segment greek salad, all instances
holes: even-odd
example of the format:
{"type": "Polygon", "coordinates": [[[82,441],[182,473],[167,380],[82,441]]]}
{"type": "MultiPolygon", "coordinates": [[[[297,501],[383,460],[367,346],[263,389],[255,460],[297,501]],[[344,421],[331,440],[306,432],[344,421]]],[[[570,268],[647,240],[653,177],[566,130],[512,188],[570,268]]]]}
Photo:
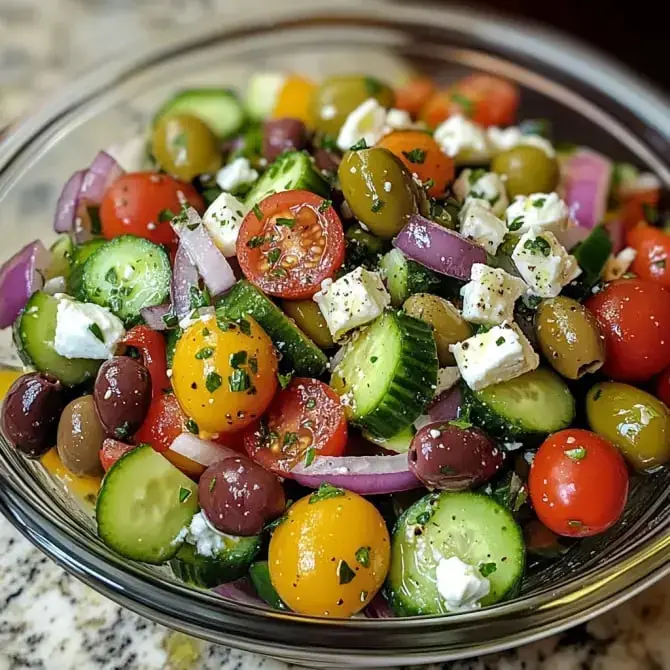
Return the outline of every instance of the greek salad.
{"type": "Polygon", "coordinates": [[[245,96],[220,88],[183,89],[158,109],[144,136],[102,152],[68,179],[57,203],[54,225],[58,238],[49,248],[35,239],[0,268],[0,328],[11,328],[24,371],[4,370],[3,434],[10,445],[68,483],[71,493],[93,501],[100,540],[126,559],[169,566],[178,580],[231,597],[301,614],[328,617],[437,615],[476,610],[518,595],[528,565],[558,559],[579,539],[604,532],[618,522],[626,504],[630,476],[662,469],[670,457],[670,237],[659,214],[660,184],[656,177],[583,146],[557,146],[548,120],[517,118],[521,94],[515,83],[477,72],[444,88],[420,75],[394,87],[374,77],[342,75],[317,83],[294,74],[262,72],[251,77],[245,96]]]}

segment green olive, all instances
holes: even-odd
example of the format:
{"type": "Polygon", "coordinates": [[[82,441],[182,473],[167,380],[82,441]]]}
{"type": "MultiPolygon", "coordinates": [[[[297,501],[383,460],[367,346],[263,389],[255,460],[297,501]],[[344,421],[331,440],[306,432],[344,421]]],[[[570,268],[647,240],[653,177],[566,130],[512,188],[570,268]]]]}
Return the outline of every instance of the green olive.
{"type": "Polygon", "coordinates": [[[605,359],[605,346],[602,334],[592,313],[578,302],[569,297],[559,297],[542,301],[535,314],[535,331],[540,348],[543,354],[555,370],[567,379],[578,379],[588,373],[593,373],[602,367],[605,359]]]}
{"type": "Polygon", "coordinates": [[[472,336],[471,326],[465,321],[460,313],[452,303],[440,297],[424,293],[418,293],[409,297],[403,305],[403,310],[409,315],[422,320],[433,327],[437,349],[438,358],[441,366],[455,366],[455,360],[449,349],[449,345],[458,343],[472,336]]]}
{"type": "Polygon", "coordinates": [[[316,345],[324,349],[333,347],[334,343],[325,319],[314,301],[310,299],[304,300],[286,300],[282,302],[282,308],[286,314],[294,320],[296,324],[307,336],[311,338],[316,345]]]}
{"type": "Polygon", "coordinates": [[[369,98],[374,98],[383,106],[388,108],[393,107],[395,96],[393,91],[388,85],[373,77],[367,77],[355,75],[343,75],[331,77],[325,80],[314,95],[312,103],[312,121],[315,129],[332,136],[336,136],[348,115],[362,103],[369,98]]]}
{"type": "Polygon", "coordinates": [[[392,239],[406,223],[409,216],[418,212],[417,188],[409,172],[399,159],[388,150],[381,148],[373,148],[346,152],[337,172],[344,196],[355,217],[369,228],[372,233],[384,239],[392,239]]]}
{"type": "Polygon", "coordinates": [[[71,401],[65,408],[59,420],[57,436],[57,448],[58,454],[64,466],[76,475],[101,475],[102,471],[99,455],[105,436],[105,432],[98,416],[93,395],[86,395],[71,401]]]}
{"type": "Polygon", "coordinates": [[[498,154],[492,161],[492,171],[500,175],[505,175],[507,179],[505,183],[509,197],[513,198],[519,195],[529,195],[533,193],[549,193],[554,191],[559,182],[559,168],[557,160],[548,156],[546,152],[538,147],[522,145],[498,154]]]}
{"type": "Polygon", "coordinates": [[[201,120],[194,116],[183,114],[164,117],[159,120],[153,130],[151,141],[152,153],[159,165],[168,173],[184,181],[190,181],[200,174],[212,174],[220,168],[222,160],[218,139],[211,129],[201,120]]]}
{"type": "Polygon", "coordinates": [[[670,460],[670,412],[664,403],[643,390],[626,384],[614,382],[603,382],[592,387],[587,394],[586,405],[588,423],[595,432],[609,440],[618,447],[628,461],[637,471],[652,472],[670,460]]]}

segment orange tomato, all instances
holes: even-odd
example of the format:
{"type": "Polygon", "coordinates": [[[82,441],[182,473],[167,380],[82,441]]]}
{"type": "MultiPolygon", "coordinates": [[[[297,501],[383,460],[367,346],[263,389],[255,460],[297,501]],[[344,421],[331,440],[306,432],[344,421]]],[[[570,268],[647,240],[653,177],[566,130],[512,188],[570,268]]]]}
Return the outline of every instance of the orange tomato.
{"type": "Polygon", "coordinates": [[[631,266],[631,271],[640,278],[652,280],[670,288],[670,235],[658,228],[643,223],[631,229],[626,236],[627,244],[636,250],[637,254],[631,266]]]}
{"type": "Polygon", "coordinates": [[[427,101],[435,92],[436,88],[432,79],[426,76],[417,76],[412,78],[395,90],[395,107],[406,111],[416,118],[427,101]]]}
{"type": "Polygon", "coordinates": [[[436,141],[427,133],[420,131],[397,131],[385,136],[378,144],[378,146],[388,149],[402,161],[411,173],[415,173],[424,183],[432,179],[432,184],[428,190],[428,194],[432,197],[439,197],[443,195],[454,177],[454,161],[443,153],[436,141]]]}
{"type": "Polygon", "coordinates": [[[628,230],[647,220],[647,208],[657,208],[660,197],[659,191],[655,189],[633,192],[626,195],[622,201],[620,209],[620,218],[624,224],[624,228],[628,230]]]}
{"type": "Polygon", "coordinates": [[[309,126],[311,121],[311,105],[313,94],[317,87],[315,83],[308,79],[295,75],[290,75],[285,81],[279,93],[273,110],[271,116],[274,118],[292,118],[299,119],[309,126]]]}

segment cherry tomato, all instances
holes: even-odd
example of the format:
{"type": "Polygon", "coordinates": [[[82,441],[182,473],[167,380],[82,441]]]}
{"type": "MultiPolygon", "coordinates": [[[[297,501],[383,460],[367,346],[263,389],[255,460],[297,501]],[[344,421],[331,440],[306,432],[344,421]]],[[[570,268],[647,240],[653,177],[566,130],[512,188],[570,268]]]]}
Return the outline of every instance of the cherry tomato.
{"type": "Polygon", "coordinates": [[[205,203],[193,186],[166,175],[150,172],[138,172],[123,175],[111,185],[103,197],[100,208],[100,216],[103,236],[108,239],[125,234],[131,234],[145,238],[157,244],[165,244],[172,248],[176,247],[177,237],[164,213],[168,210],[175,214],[181,211],[181,198],[183,198],[200,213],[204,213],[205,203]]]}
{"type": "Polygon", "coordinates": [[[650,189],[643,191],[635,191],[625,195],[622,199],[620,210],[620,218],[627,230],[636,226],[641,222],[647,221],[647,216],[648,208],[656,208],[660,199],[660,191],[656,189],[650,189]]]}
{"type": "Polygon", "coordinates": [[[640,279],[622,279],[610,283],[601,291],[586,301],[585,305],[595,316],[606,343],[607,356],[602,371],[616,381],[646,381],[670,364],[670,293],[657,283],[640,279]]]}
{"type": "Polygon", "coordinates": [[[628,475],[623,457],[613,444],[593,432],[581,429],[566,429],[551,436],[542,444],[534,459],[529,474],[529,491],[533,506],[541,522],[557,534],[570,537],[587,537],[603,532],[612,526],[622,514],[628,494],[628,475]]]}
{"type": "Polygon", "coordinates": [[[122,341],[125,344],[137,348],[141,354],[143,365],[148,370],[152,383],[152,398],[155,399],[171,388],[171,384],[167,375],[166,349],[165,342],[161,334],[145,325],[139,325],[128,331],[122,341]]]}
{"type": "Polygon", "coordinates": [[[431,78],[423,76],[418,76],[411,79],[395,90],[396,97],[394,107],[406,111],[414,117],[418,116],[422,108],[427,101],[435,92],[435,84],[431,78]]]}
{"type": "Polygon", "coordinates": [[[124,455],[136,447],[134,444],[128,444],[112,439],[106,439],[100,451],[100,461],[105,473],[124,455]]]}
{"type": "Polygon", "coordinates": [[[244,444],[248,454],[265,468],[280,473],[287,473],[300,461],[310,461],[315,456],[342,456],[347,442],[347,427],[344,410],[339,397],[329,386],[315,379],[294,378],[286,388],[278,393],[261,423],[249,429],[244,435],[244,444]]]}
{"type": "Polygon", "coordinates": [[[638,252],[630,268],[632,272],[642,279],[650,279],[670,288],[670,235],[657,228],[641,223],[629,231],[626,237],[627,244],[638,252]]]}
{"type": "Polygon", "coordinates": [[[176,437],[187,430],[187,418],[173,393],[165,393],[155,398],[150,407],[144,422],[134,437],[134,441],[138,444],[143,443],[149,443],[158,453],[167,451],[176,437]]]}
{"type": "Polygon", "coordinates": [[[666,368],[659,376],[656,382],[656,395],[666,406],[670,407],[670,368],[666,368]]]}
{"type": "Polygon", "coordinates": [[[297,299],[309,298],[318,291],[323,280],[332,276],[343,263],[345,246],[342,224],[334,209],[323,198],[308,191],[286,191],[268,197],[246,215],[237,242],[237,256],[242,270],[247,279],[267,293],[284,298],[297,299]]]}

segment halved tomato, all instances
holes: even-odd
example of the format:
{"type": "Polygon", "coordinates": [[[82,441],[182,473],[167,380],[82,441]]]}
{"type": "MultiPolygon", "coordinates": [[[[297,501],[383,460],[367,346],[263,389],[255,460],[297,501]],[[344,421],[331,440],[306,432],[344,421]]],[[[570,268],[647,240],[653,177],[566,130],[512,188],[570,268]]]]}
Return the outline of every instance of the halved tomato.
{"type": "Polygon", "coordinates": [[[342,224],[330,202],[308,191],[298,190],[284,192],[269,196],[246,215],[237,240],[237,255],[240,266],[247,279],[266,293],[288,299],[301,299],[308,298],[318,291],[323,280],[332,276],[343,263],[345,246],[342,224]]]}
{"type": "Polygon", "coordinates": [[[304,378],[294,378],[287,387],[278,393],[269,408],[264,419],[244,433],[244,445],[249,456],[267,469],[279,473],[286,474],[299,462],[310,463],[315,456],[342,456],[347,443],[347,426],[343,407],[339,397],[328,385],[316,379],[304,378]]]}

